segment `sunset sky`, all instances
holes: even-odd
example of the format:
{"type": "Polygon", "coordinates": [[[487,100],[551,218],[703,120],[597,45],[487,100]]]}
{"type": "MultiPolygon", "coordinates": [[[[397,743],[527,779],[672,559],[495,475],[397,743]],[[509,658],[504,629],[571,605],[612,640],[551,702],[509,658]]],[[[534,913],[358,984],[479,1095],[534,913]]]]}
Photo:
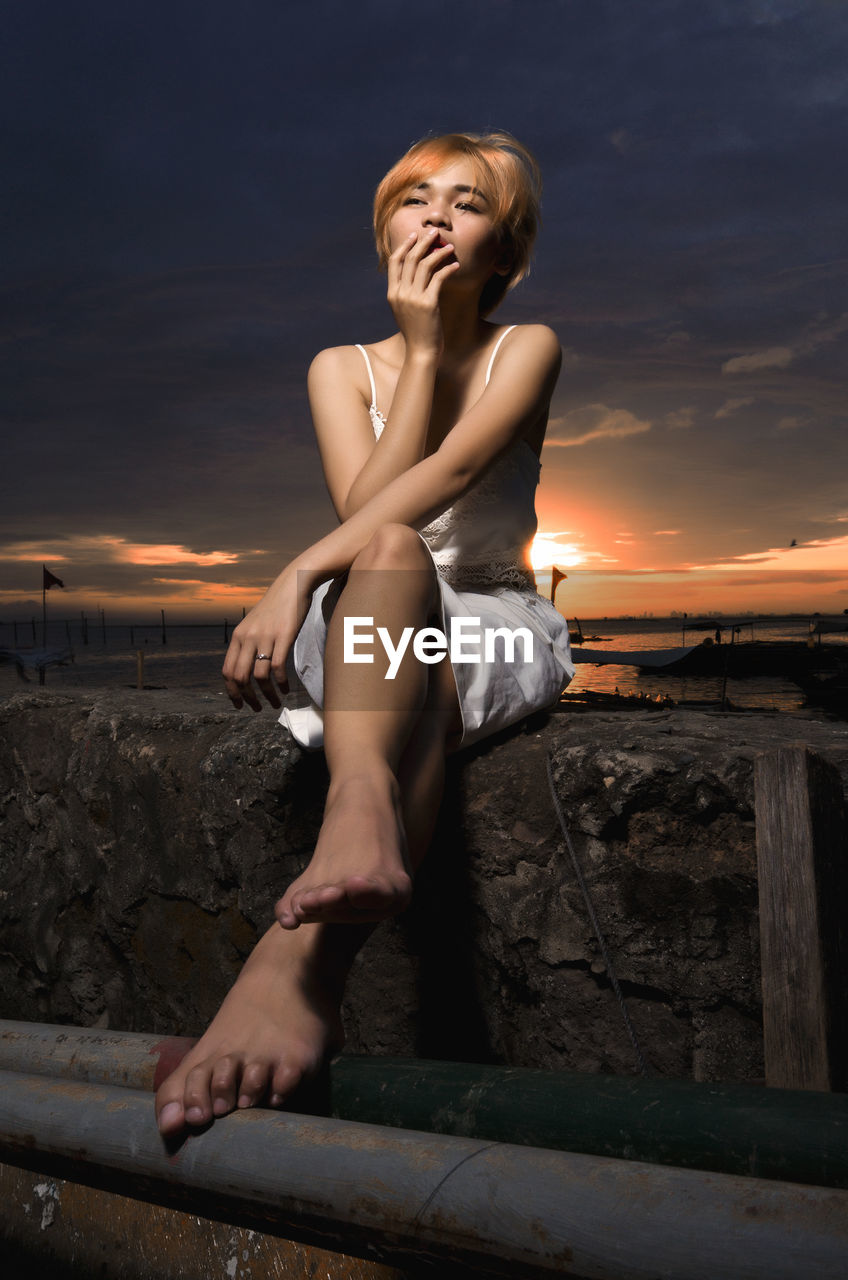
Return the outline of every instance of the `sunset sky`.
{"type": "Polygon", "coordinates": [[[289,558],[333,525],[305,400],[305,369],[321,346],[384,338],[392,328],[369,231],[372,190],[388,166],[426,131],[509,129],[537,152],[545,178],[544,221],[533,273],[496,314],[504,322],[544,321],[556,328],[566,354],[543,457],[537,560],[567,570],[557,601],[567,615],[848,609],[848,4],[827,0],[470,0],[403,7],[394,0],[222,3],[29,0],[4,15],[0,320],[4,460],[0,522],[0,620],[27,619],[40,607],[42,562],[66,584],[50,594],[55,616],[102,608],[112,617],[237,618],[289,558]]]}

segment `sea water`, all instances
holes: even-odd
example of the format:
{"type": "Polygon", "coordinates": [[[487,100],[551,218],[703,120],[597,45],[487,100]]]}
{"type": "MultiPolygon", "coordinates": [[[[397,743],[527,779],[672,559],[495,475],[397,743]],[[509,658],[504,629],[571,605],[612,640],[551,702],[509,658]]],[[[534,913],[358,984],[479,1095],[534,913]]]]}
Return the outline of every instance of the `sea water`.
{"type": "MultiPolygon", "coordinates": [[[[45,686],[52,689],[137,688],[140,651],[143,656],[143,683],[146,688],[201,691],[225,697],[220,672],[232,626],[221,623],[172,625],[150,624],[105,624],[88,620],[86,641],[81,622],[50,621],[48,628],[47,648],[70,648],[72,656],[66,663],[46,669],[45,686]]],[[[678,701],[719,701],[723,685],[721,676],[665,675],[631,666],[579,664],[568,693],[584,692],[631,694],[653,700],[665,697],[678,701]]],[[[672,648],[699,643],[713,637],[715,622],[709,630],[695,630],[693,620],[672,618],[580,619],[587,647],[594,649],[637,650],[672,648]]],[[[763,676],[727,680],[726,695],[735,707],[793,711],[804,706],[804,693],[785,676],[763,676]]],[[[810,633],[810,618],[798,616],[741,621],[734,641],[806,641],[810,633]]],[[[27,663],[27,648],[43,645],[39,620],[35,625],[0,623],[0,649],[18,651],[27,663]]],[[[22,682],[12,662],[0,666],[0,691],[5,695],[38,685],[38,675],[29,665],[24,667],[32,685],[22,682]]],[[[848,645],[848,633],[824,634],[824,643],[848,645]]],[[[848,622],[847,618],[822,618],[821,622],[848,622]]],[[[729,643],[730,631],[722,632],[722,643],[729,643]]],[[[715,620],[726,627],[730,619],[715,620]]]]}

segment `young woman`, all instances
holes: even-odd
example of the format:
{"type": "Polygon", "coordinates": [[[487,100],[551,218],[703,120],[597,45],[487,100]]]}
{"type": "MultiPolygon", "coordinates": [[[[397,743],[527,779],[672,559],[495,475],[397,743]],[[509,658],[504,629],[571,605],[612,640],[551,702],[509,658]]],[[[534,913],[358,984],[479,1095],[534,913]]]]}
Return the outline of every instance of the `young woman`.
{"type": "Polygon", "coordinates": [[[562,359],[556,335],[544,325],[499,326],[486,319],[508,289],[526,275],[538,218],[539,174],[531,154],[508,134],[453,134],[418,142],[386,175],[375,194],[375,232],[397,330],[382,342],[323,350],[309,369],[310,400],[326,481],[341,523],[287,566],[234,633],[222,672],[234,706],[280,705],[277,689],[296,688],[302,697],[280,717],[304,746],[323,745],[331,778],[314,858],[276,906],[277,922],[263,935],[205,1035],[157,1092],[158,1127],[167,1135],[261,1101],[275,1107],[343,1041],[339,1007],[351,961],[377,921],[403,910],[410,898],[413,875],[429,844],[441,798],[445,755],[554,702],[573,673],[565,621],[536,591],[526,556],[536,525],[534,498],[549,407],[562,359]],[[463,646],[448,661],[428,627],[448,635],[458,625],[463,646]],[[497,630],[517,633],[513,645],[497,630]]]}

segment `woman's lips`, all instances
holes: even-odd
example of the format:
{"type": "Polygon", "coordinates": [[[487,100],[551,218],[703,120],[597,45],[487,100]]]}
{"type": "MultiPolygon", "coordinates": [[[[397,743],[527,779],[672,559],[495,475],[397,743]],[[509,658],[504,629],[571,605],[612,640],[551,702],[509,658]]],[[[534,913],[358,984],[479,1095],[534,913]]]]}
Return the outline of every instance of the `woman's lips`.
{"type": "Polygon", "coordinates": [[[439,234],[428,248],[424,256],[442,248],[446,247],[449,242],[445,241],[439,234]]]}

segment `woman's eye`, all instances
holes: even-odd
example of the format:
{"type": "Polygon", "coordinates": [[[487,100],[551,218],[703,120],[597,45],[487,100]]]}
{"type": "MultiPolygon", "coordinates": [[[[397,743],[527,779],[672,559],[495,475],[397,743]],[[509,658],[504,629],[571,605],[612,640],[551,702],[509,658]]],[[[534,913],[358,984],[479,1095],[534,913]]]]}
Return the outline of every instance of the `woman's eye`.
{"type": "Polygon", "coordinates": [[[465,202],[461,202],[457,207],[464,211],[479,212],[479,208],[475,205],[471,203],[465,202]]]}
{"type": "Polygon", "coordinates": [[[425,202],[422,199],[417,197],[412,196],[405,199],[404,203],[405,205],[422,204],[425,202]]]}

